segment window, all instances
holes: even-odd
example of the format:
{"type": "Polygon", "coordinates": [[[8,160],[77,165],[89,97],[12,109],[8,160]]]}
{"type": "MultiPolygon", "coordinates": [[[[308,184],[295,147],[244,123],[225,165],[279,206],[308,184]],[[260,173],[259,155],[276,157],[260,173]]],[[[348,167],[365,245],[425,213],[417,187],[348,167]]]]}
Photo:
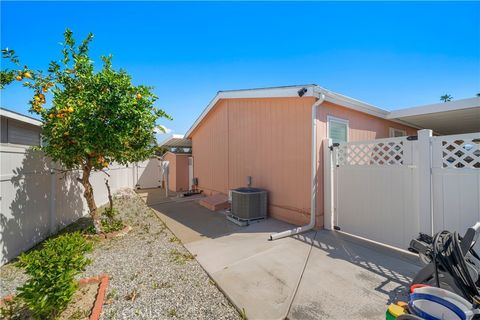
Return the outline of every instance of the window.
{"type": "Polygon", "coordinates": [[[347,142],[348,140],[348,121],[343,119],[336,118],[328,115],[327,120],[327,128],[328,138],[332,139],[332,142],[335,143],[347,142]]]}
{"type": "Polygon", "coordinates": [[[407,135],[406,130],[403,130],[395,128],[390,127],[389,130],[389,136],[392,137],[402,137],[407,135]]]}

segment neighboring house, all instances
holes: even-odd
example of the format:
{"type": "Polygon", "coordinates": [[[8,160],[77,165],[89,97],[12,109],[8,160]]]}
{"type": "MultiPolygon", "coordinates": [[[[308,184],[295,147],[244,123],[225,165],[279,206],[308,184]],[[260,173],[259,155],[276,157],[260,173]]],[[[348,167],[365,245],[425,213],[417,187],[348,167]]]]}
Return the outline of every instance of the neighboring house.
{"type": "Polygon", "coordinates": [[[41,141],[41,122],[38,120],[4,108],[0,108],[1,134],[1,143],[6,143],[24,145],[40,145],[41,141]]]}
{"type": "Polygon", "coordinates": [[[191,174],[193,173],[191,147],[192,145],[190,140],[183,139],[184,135],[171,135],[158,145],[169,150],[163,155],[162,160],[168,162],[168,190],[176,192],[187,191],[191,189],[193,177],[191,174]]]}
{"type": "Polygon", "coordinates": [[[480,119],[478,98],[471,99],[460,105],[456,102],[392,112],[381,109],[355,99],[332,92],[316,85],[295,86],[245,90],[221,91],[217,94],[186,134],[185,138],[192,141],[193,176],[198,179],[198,185],[207,195],[219,193],[228,194],[228,190],[246,185],[246,177],[251,176],[255,187],[266,188],[269,192],[269,215],[297,225],[308,223],[310,215],[312,156],[312,128],[315,124],[317,163],[316,167],[317,191],[317,227],[323,226],[323,139],[330,138],[335,142],[363,140],[412,135],[416,135],[417,129],[429,128],[440,134],[444,128],[457,133],[480,131],[476,126],[480,126],[474,119],[480,119]],[[456,123],[445,124],[445,113],[451,119],[459,119],[456,123]],[[434,117],[435,108],[440,110],[434,117]]]}

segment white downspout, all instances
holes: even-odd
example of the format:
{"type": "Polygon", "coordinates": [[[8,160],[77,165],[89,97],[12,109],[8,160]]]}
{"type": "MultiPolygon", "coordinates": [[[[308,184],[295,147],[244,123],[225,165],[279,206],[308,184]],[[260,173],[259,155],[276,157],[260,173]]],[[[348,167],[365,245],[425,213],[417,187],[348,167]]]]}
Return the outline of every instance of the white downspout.
{"type": "Polygon", "coordinates": [[[310,230],[315,227],[316,212],[317,190],[317,181],[316,177],[317,171],[317,107],[323,103],[325,99],[325,95],[322,93],[318,93],[314,92],[317,99],[312,106],[312,140],[311,151],[312,149],[311,158],[312,162],[311,183],[311,201],[310,220],[309,224],[299,227],[270,235],[270,240],[274,240],[286,237],[304,232],[310,230]]]}

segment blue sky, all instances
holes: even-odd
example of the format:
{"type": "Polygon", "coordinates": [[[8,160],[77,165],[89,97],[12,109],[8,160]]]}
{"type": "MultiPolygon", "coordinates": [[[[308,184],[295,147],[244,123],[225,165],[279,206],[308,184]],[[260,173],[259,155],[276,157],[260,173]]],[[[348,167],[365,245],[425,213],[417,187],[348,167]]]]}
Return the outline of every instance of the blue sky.
{"type": "MultiPolygon", "coordinates": [[[[98,62],[100,55],[112,53],[114,66],[126,69],[133,77],[135,83],[153,86],[159,99],[157,104],[173,116],[174,120],[159,122],[177,133],[185,133],[218,90],[316,83],[329,89],[373,104],[386,109],[393,109],[438,102],[441,94],[448,93],[457,99],[474,96],[480,89],[480,2],[455,3],[445,2],[412,3],[307,2],[303,3],[241,3],[85,2],[7,2],[1,1],[1,46],[14,49],[24,63],[35,69],[46,69],[50,60],[59,58],[63,31],[68,27],[73,30],[77,38],[83,38],[90,30],[95,36],[90,55],[98,62]]],[[[1,106],[27,114],[30,92],[16,84],[1,92],[1,106]]]]}

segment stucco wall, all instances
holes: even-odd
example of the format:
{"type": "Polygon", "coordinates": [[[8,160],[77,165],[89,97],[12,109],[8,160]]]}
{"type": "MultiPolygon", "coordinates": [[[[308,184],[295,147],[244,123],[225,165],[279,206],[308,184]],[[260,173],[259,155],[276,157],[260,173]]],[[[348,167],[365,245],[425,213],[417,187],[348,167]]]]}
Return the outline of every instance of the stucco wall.
{"type": "MultiPolygon", "coordinates": [[[[274,217],[295,224],[308,223],[310,206],[311,142],[311,106],[315,100],[311,96],[302,98],[268,98],[220,100],[192,134],[194,166],[194,176],[199,179],[199,187],[207,194],[222,193],[227,194],[228,190],[246,185],[246,176],[253,176],[253,186],[269,189],[269,214],[274,217]]],[[[390,126],[401,129],[406,127],[392,122],[328,103],[324,103],[318,110],[318,128],[317,135],[319,143],[317,149],[319,156],[317,178],[318,178],[317,227],[323,226],[323,152],[321,141],[327,136],[326,121],[328,115],[349,120],[349,141],[388,137],[390,126]]],[[[415,134],[414,130],[409,128],[408,134],[415,134]]]]}

